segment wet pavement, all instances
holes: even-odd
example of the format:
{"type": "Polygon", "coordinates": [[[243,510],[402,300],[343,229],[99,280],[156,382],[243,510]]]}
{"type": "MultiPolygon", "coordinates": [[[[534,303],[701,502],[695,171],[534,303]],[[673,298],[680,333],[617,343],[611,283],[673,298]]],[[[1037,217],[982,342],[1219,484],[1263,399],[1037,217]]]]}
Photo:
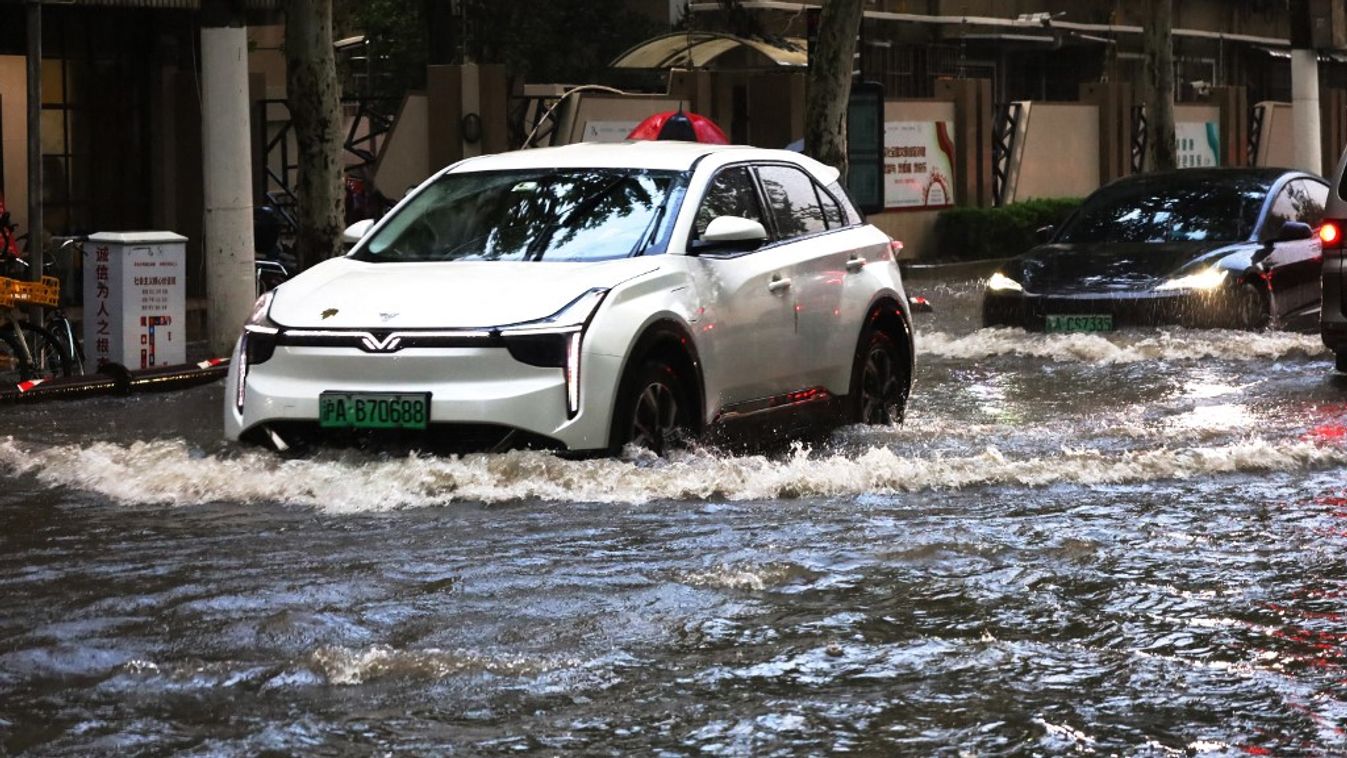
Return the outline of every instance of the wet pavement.
{"type": "Polygon", "coordinates": [[[1342,754],[1347,741],[1347,379],[1335,376],[1316,335],[1154,330],[1069,336],[977,329],[975,286],[917,287],[939,310],[918,320],[920,367],[908,423],[900,429],[847,428],[825,443],[764,457],[697,449],[664,459],[570,461],[535,452],[444,458],[343,453],[290,461],[219,442],[219,384],[177,394],[0,408],[0,754],[499,754],[525,752],[712,754],[1342,754]]]}

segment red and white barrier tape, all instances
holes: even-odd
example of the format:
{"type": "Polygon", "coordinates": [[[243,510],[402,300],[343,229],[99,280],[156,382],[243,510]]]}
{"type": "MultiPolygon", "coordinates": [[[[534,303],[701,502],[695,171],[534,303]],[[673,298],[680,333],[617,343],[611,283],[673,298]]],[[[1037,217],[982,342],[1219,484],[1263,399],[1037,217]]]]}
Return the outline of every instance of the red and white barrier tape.
{"type": "Polygon", "coordinates": [[[33,380],[22,382],[17,385],[17,389],[19,393],[24,393],[31,390],[46,381],[45,379],[36,379],[33,380]]]}

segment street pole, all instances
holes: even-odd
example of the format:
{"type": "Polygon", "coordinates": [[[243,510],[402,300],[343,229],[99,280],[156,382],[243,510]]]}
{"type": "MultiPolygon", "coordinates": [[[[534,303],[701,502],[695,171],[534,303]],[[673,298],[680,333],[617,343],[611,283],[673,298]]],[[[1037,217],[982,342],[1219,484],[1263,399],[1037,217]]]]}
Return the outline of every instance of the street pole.
{"type": "Polygon", "coordinates": [[[247,36],[240,3],[233,0],[208,0],[202,3],[201,54],[204,203],[204,242],[208,304],[208,338],[212,356],[228,355],[249,313],[255,295],[251,133],[248,88],[247,36]]]}
{"type": "MultiPolygon", "coordinates": [[[[27,94],[28,220],[30,278],[36,282],[44,271],[45,254],[43,243],[43,197],[41,137],[42,79],[42,6],[40,0],[28,0],[26,8],[27,62],[27,94]]],[[[33,307],[31,316],[40,324],[43,319],[41,307],[33,307]]]]}
{"type": "Polygon", "coordinates": [[[1296,167],[1314,174],[1321,174],[1324,170],[1322,153],[1321,120],[1319,98],[1319,76],[1317,51],[1310,49],[1292,49],[1291,62],[1293,101],[1293,124],[1296,167]]]}

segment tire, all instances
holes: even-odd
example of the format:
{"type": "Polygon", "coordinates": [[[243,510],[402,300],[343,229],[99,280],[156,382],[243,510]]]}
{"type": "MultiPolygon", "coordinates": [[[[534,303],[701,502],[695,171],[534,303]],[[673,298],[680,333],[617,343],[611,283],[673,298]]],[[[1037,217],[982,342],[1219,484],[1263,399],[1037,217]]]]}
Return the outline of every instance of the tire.
{"type": "Polygon", "coordinates": [[[869,331],[863,335],[853,366],[851,386],[852,409],[850,414],[852,422],[875,425],[888,425],[901,424],[904,418],[910,386],[910,367],[898,345],[888,334],[878,331],[869,331]]]}
{"type": "Polygon", "coordinates": [[[1347,373],[1347,351],[1335,352],[1335,367],[1338,372],[1347,373]]]}
{"type": "Polygon", "coordinates": [[[63,349],[70,360],[72,372],[75,376],[85,374],[84,364],[85,356],[72,324],[63,317],[49,319],[45,325],[46,329],[63,349]],[[73,343],[67,337],[66,327],[69,328],[73,343]]]}
{"type": "Polygon", "coordinates": [[[662,456],[688,434],[692,427],[690,416],[692,408],[682,379],[671,365],[662,360],[652,359],[641,364],[621,385],[612,428],[610,451],[618,454],[629,444],[634,444],[662,456]]]}
{"type": "Polygon", "coordinates": [[[24,322],[21,327],[36,365],[28,365],[21,367],[22,380],[45,379],[56,377],[69,377],[73,372],[73,362],[65,345],[45,328],[24,322]]]}
{"type": "Polygon", "coordinates": [[[1267,328],[1271,321],[1269,299],[1265,291],[1251,282],[1244,282],[1236,287],[1229,297],[1230,317],[1235,328],[1256,331],[1267,328]]]}

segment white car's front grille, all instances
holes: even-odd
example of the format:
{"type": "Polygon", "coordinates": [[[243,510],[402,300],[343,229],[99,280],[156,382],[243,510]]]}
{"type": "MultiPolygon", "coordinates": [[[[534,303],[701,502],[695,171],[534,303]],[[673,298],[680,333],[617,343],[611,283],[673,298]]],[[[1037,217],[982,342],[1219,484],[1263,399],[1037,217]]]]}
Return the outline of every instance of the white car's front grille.
{"type": "Polygon", "coordinates": [[[371,353],[389,353],[408,348],[498,347],[505,345],[499,335],[489,331],[443,330],[322,330],[287,329],[277,334],[277,344],[292,346],[315,347],[344,347],[355,348],[371,353]]]}

